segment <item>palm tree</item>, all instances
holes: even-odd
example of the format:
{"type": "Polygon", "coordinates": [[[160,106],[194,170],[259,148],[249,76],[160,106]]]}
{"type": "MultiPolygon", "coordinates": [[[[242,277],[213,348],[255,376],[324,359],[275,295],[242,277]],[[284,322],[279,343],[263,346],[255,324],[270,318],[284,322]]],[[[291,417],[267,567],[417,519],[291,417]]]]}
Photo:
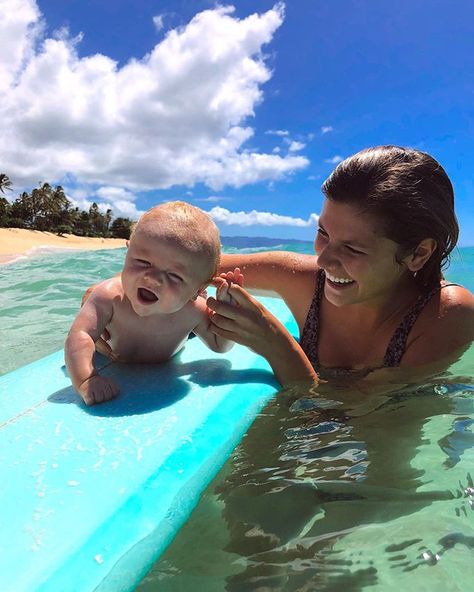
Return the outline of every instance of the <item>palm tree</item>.
{"type": "Polygon", "coordinates": [[[120,238],[129,239],[134,222],[128,218],[120,217],[115,218],[110,227],[111,236],[115,238],[120,238]]]}
{"type": "Polygon", "coordinates": [[[1,193],[5,194],[5,189],[10,190],[12,190],[11,186],[13,184],[7,175],[2,173],[1,175],[0,173],[0,189],[1,193]]]}

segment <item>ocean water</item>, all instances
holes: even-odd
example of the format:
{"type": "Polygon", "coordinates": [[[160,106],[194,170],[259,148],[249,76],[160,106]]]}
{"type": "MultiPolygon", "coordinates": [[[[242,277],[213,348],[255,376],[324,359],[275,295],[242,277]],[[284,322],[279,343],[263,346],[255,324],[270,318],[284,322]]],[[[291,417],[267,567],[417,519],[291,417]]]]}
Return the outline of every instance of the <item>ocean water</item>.
{"type": "MultiPolygon", "coordinates": [[[[474,347],[447,371],[431,382],[398,389],[389,396],[371,392],[357,393],[329,386],[312,393],[284,391],[265,408],[213,482],[207,488],[192,516],[138,588],[140,592],[300,591],[390,591],[409,590],[437,592],[469,590],[474,579],[474,347]]],[[[126,250],[89,252],[38,252],[35,256],[0,267],[0,375],[61,348],[86,287],[119,271],[126,250]]],[[[474,290],[474,248],[460,249],[446,273],[447,278],[474,290]]],[[[313,252],[311,243],[279,243],[252,239],[229,241],[225,250],[289,249],[300,252],[313,252]]]]}
{"type": "MultiPolygon", "coordinates": [[[[0,267],[0,375],[60,349],[63,345],[69,327],[80,305],[81,297],[87,287],[117,273],[122,268],[126,248],[97,251],[89,251],[38,249],[33,256],[21,258],[16,261],[0,267]]],[[[262,250],[287,250],[304,253],[313,253],[313,244],[307,241],[284,242],[273,239],[236,237],[226,239],[224,247],[226,252],[252,252],[262,250]]],[[[458,249],[446,274],[451,281],[460,283],[474,291],[474,247],[458,249]]]]}

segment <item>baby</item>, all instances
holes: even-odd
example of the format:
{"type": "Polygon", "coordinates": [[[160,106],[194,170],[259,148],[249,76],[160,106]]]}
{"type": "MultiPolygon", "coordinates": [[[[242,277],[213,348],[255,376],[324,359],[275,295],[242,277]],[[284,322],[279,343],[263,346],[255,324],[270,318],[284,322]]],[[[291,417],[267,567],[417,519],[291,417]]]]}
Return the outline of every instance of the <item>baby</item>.
{"type": "MultiPolygon", "coordinates": [[[[234,344],[211,332],[205,298],[201,294],[209,284],[216,272],[220,254],[220,238],[216,225],[202,210],[184,202],[170,202],[153,207],[141,217],[131,236],[122,273],[95,286],[73,323],[65,343],[65,360],[72,383],[87,405],[109,401],[120,392],[114,380],[98,374],[93,363],[96,342],[105,329],[109,335],[108,344],[114,358],[124,362],[156,363],[166,361],[182,348],[192,331],[215,352],[227,352],[234,344]]],[[[228,282],[217,277],[217,300],[230,301],[228,282]]],[[[241,274],[236,270],[234,281],[241,283],[241,274]]]]}

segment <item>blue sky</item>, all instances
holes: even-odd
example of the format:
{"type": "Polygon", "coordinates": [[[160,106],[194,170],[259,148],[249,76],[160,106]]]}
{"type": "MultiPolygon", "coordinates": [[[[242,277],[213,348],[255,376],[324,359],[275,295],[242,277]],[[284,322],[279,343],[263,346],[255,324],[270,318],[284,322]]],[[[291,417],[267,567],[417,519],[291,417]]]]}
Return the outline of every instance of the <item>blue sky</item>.
{"type": "Polygon", "coordinates": [[[429,152],[445,167],[455,186],[462,245],[474,245],[474,184],[471,164],[474,160],[474,6],[471,0],[400,0],[396,3],[378,0],[347,0],[237,1],[227,5],[204,1],[103,0],[0,0],[2,47],[0,62],[0,108],[5,129],[0,149],[1,170],[10,176],[17,192],[43,181],[63,184],[69,197],[82,208],[95,201],[121,215],[133,216],[162,200],[185,199],[212,213],[224,234],[312,239],[322,200],[320,185],[339,160],[367,146],[390,143],[415,147],[429,152]]]}

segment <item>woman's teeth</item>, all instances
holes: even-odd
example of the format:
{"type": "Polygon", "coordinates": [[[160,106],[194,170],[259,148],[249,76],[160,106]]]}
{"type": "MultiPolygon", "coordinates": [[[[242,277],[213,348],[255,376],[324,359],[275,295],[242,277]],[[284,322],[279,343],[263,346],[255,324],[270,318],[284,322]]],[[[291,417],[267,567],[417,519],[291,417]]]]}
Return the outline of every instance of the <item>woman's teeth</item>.
{"type": "Polygon", "coordinates": [[[330,281],[334,282],[332,283],[347,284],[351,283],[355,280],[353,280],[345,278],[339,278],[331,275],[327,272],[326,271],[326,275],[330,281]]]}

